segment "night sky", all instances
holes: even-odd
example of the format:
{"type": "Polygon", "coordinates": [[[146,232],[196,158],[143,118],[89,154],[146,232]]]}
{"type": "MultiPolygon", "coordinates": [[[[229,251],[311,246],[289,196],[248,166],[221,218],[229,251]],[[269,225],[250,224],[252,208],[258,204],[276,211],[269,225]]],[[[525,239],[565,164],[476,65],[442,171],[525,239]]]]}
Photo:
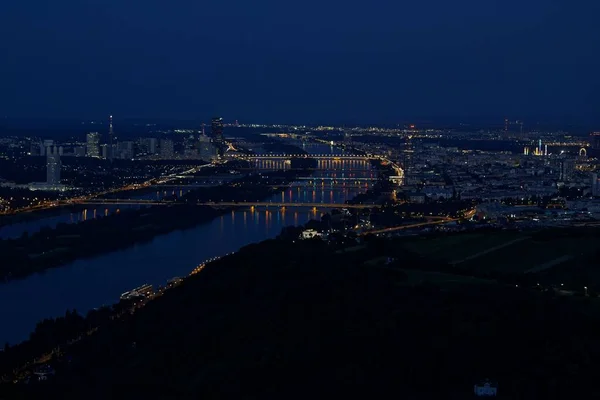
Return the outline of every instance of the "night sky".
{"type": "Polygon", "coordinates": [[[243,122],[271,122],[392,123],[412,118],[460,117],[563,118],[600,123],[600,30],[598,1],[524,0],[432,0],[406,2],[373,0],[287,1],[241,0],[195,1],[137,0],[6,0],[0,2],[0,115],[12,117],[58,117],[93,118],[111,113],[121,117],[182,118],[206,118],[216,114],[243,122]]]}

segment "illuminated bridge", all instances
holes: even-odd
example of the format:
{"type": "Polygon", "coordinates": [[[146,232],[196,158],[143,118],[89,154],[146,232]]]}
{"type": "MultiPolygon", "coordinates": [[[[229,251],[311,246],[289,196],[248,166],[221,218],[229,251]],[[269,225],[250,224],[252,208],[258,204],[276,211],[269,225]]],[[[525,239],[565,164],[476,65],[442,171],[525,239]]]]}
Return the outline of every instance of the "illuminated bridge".
{"type": "Polygon", "coordinates": [[[357,177],[316,177],[312,176],[310,177],[301,177],[297,178],[298,180],[309,181],[364,181],[374,181],[378,179],[375,177],[371,178],[357,177]]]}
{"type": "Polygon", "coordinates": [[[381,205],[371,204],[355,204],[333,203],[287,202],[266,202],[262,201],[252,202],[207,202],[189,203],[177,201],[160,200],[120,199],[92,199],[88,200],[76,200],[71,203],[78,204],[101,205],[163,205],[167,206],[174,205],[192,205],[218,207],[266,207],[285,208],[292,207],[315,208],[348,208],[363,209],[381,207],[381,205]]]}
{"type": "Polygon", "coordinates": [[[283,170],[292,169],[292,159],[314,159],[317,163],[315,167],[307,169],[316,170],[349,169],[358,169],[365,170],[370,169],[370,160],[375,157],[352,155],[346,155],[342,154],[338,155],[326,154],[265,154],[261,155],[236,155],[235,159],[248,161],[254,169],[283,170]]]}
{"type": "MultiPolygon", "coordinates": [[[[311,176],[307,177],[299,177],[295,179],[302,181],[364,181],[374,181],[378,179],[377,177],[334,177],[326,176],[322,177],[316,176],[311,176]]],[[[182,183],[178,184],[172,183],[165,184],[161,183],[152,185],[153,186],[194,186],[192,185],[201,186],[215,186],[220,185],[226,183],[230,183],[233,179],[231,180],[226,180],[208,183],[182,183]]],[[[177,178],[191,179],[198,178],[192,176],[182,176],[177,178]]]]}
{"type": "MultiPolygon", "coordinates": [[[[163,205],[167,206],[178,205],[187,205],[208,206],[218,208],[224,207],[228,208],[233,207],[242,207],[254,209],[259,207],[270,208],[279,208],[283,209],[290,208],[311,208],[315,210],[319,208],[331,208],[364,209],[379,208],[383,206],[376,204],[355,204],[333,203],[289,202],[208,202],[189,203],[173,201],[135,200],[103,199],[95,200],[80,200],[74,203],[80,204],[93,205],[163,205]]],[[[448,217],[440,216],[422,216],[427,221],[451,222],[457,220],[448,217]]],[[[375,233],[381,233],[394,230],[396,228],[387,228],[375,233]]]]}
{"type": "MultiPolygon", "coordinates": [[[[303,184],[285,185],[263,185],[271,188],[290,189],[294,189],[299,188],[311,190],[335,190],[358,189],[367,189],[371,187],[368,182],[356,183],[358,182],[343,182],[338,185],[337,182],[326,182],[322,181],[316,182],[311,182],[307,181],[303,184]]],[[[200,188],[210,188],[218,185],[200,184],[175,184],[173,185],[157,185],[153,186],[157,192],[166,191],[174,191],[174,192],[182,190],[187,191],[200,188]]]]}
{"type": "Polygon", "coordinates": [[[375,159],[376,157],[363,156],[357,155],[343,155],[321,154],[266,154],[262,155],[237,155],[236,158],[244,160],[272,160],[281,159],[304,158],[311,158],[325,160],[364,160],[375,159]]]}

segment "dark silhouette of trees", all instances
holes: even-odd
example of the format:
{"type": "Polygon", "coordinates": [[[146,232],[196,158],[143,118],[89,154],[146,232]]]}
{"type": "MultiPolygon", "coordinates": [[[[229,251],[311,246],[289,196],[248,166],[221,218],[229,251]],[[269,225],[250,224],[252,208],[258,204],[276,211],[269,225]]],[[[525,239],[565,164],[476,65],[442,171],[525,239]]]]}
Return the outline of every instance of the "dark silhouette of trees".
{"type": "Polygon", "coordinates": [[[68,350],[72,363],[57,363],[57,383],[101,388],[125,384],[156,384],[167,389],[163,397],[221,394],[286,397],[330,389],[343,396],[356,394],[365,384],[409,398],[469,398],[474,384],[487,377],[497,380],[505,398],[547,398],[582,391],[594,397],[599,391],[594,385],[598,351],[596,317],[579,312],[578,302],[502,284],[445,286],[429,279],[417,284],[405,270],[422,266],[413,256],[399,249],[396,242],[373,237],[363,251],[337,252],[322,241],[269,241],[250,246],[218,261],[122,322],[116,322],[75,344],[68,350]],[[384,266],[368,263],[374,256],[395,255],[397,263],[384,266]]]}

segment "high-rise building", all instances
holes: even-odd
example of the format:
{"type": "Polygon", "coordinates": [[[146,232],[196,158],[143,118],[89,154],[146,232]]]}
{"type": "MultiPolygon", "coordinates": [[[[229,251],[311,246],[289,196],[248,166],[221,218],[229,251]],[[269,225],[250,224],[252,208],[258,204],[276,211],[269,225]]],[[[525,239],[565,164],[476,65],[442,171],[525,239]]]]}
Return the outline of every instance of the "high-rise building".
{"type": "Polygon", "coordinates": [[[184,137],[183,141],[183,145],[184,149],[191,149],[195,147],[196,143],[196,137],[192,134],[188,135],[190,136],[184,137]]]}
{"type": "Polygon", "coordinates": [[[219,117],[214,117],[212,120],[211,128],[212,132],[212,136],[216,143],[221,144],[223,143],[223,118],[219,117]]]}
{"type": "Polygon", "coordinates": [[[183,158],[188,159],[194,160],[199,158],[199,154],[198,149],[194,148],[190,149],[189,148],[185,148],[183,151],[183,158]]]}
{"type": "Polygon", "coordinates": [[[59,149],[55,146],[53,147],[49,147],[46,149],[47,165],[47,184],[52,185],[60,185],[61,162],[60,158],[59,149]]]}
{"type": "Polygon", "coordinates": [[[42,144],[40,146],[40,154],[41,156],[45,156],[47,151],[47,148],[53,146],[54,142],[53,140],[44,140],[42,144]]]}
{"type": "Polygon", "coordinates": [[[157,152],[157,139],[155,138],[149,138],[148,141],[148,150],[150,154],[156,154],[157,152]]]}
{"type": "Polygon", "coordinates": [[[108,159],[109,155],[109,145],[107,144],[103,144],[100,146],[101,150],[101,155],[103,159],[108,159]]]}
{"type": "Polygon", "coordinates": [[[210,162],[216,160],[218,157],[217,150],[210,138],[205,135],[200,135],[199,142],[199,158],[204,161],[210,162]]]}
{"type": "Polygon", "coordinates": [[[596,197],[600,196],[600,178],[597,173],[593,173],[592,176],[591,188],[592,196],[596,197]]]}
{"type": "Polygon", "coordinates": [[[590,143],[592,148],[595,149],[600,149],[600,132],[594,132],[590,134],[590,143]]]}
{"type": "Polygon", "coordinates": [[[87,134],[86,140],[87,153],[88,157],[92,157],[99,158],[100,156],[100,134],[97,132],[92,132],[87,134]]]}
{"type": "Polygon", "coordinates": [[[78,146],[74,147],[74,156],[79,157],[85,157],[86,153],[86,148],[83,146],[78,146]]]}
{"type": "Polygon", "coordinates": [[[151,154],[156,154],[157,152],[157,139],[155,138],[140,138],[137,142],[137,149],[138,153],[141,153],[146,155],[151,154]]]}
{"type": "Polygon", "coordinates": [[[162,159],[174,159],[175,157],[174,148],[174,144],[172,140],[165,139],[161,139],[160,142],[160,155],[162,159]]]}
{"type": "Polygon", "coordinates": [[[559,169],[559,181],[564,182],[569,181],[572,177],[573,174],[575,170],[575,160],[566,158],[560,160],[559,169]]]}
{"type": "Polygon", "coordinates": [[[116,156],[121,159],[133,159],[134,155],[134,142],[132,141],[121,141],[123,142],[118,142],[116,146],[117,150],[116,151],[116,156]]]}

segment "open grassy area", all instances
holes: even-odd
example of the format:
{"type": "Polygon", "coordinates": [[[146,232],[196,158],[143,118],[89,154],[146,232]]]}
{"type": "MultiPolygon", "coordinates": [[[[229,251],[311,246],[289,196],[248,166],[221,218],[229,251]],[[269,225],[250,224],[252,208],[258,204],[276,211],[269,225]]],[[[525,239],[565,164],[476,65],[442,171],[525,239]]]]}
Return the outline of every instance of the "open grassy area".
{"type": "Polygon", "coordinates": [[[520,234],[516,232],[483,232],[479,233],[455,234],[452,235],[435,237],[420,237],[407,241],[402,245],[408,250],[433,259],[451,262],[462,260],[472,255],[513,240],[520,237],[520,234]]]}
{"type": "Polygon", "coordinates": [[[543,284],[558,284],[562,283],[570,288],[580,289],[587,286],[592,291],[600,294],[600,266],[596,254],[592,252],[586,252],[584,254],[548,269],[536,273],[537,280],[543,284]]]}
{"type": "Polygon", "coordinates": [[[461,275],[457,275],[433,271],[427,271],[403,269],[402,270],[407,276],[407,280],[402,284],[417,285],[427,283],[438,285],[443,288],[460,285],[469,284],[493,284],[497,283],[497,281],[461,275]]]}
{"type": "Polygon", "coordinates": [[[482,232],[410,238],[400,245],[404,248],[431,260],[443,261],[465,270],[472,270],[474,274],[495,271],[509,273],[527,273],[543,276],[551,276],[550,270],[563,272],[557,276],[552,275],[552,282],[561,276],[573,278],[573,270],[583,270],[580,274],[583,278],[576,281],[600,282],[600,268],[593,267],[598,262],[593,258],[600,240],[596,231],[588,230],[545,229],[547,230],[517,232],[511,231],[482,232]]]}
{"type": "Polygon", "coordinates": [[[578,257],[586,250],[584,244],[582,247],[581,238],[568,238],[562,237],[555,240],[540,240],[533,238],[517,242],[511,245],[469,260],[460,265],[474,270],[483,271],[522,272],[545,265],[550,265],[553,261],[562,259],[568,256],[574,259],[578,257]]]}

